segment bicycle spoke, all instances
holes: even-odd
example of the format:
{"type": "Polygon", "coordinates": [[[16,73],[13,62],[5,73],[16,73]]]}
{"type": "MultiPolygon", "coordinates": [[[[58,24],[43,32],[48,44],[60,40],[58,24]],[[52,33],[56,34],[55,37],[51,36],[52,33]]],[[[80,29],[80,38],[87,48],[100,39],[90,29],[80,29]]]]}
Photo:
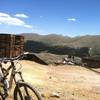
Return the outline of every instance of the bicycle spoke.
{"type": "Polygon", "coordinates": [[[23,98],[22,91],[21,93],[20,89],[18,89],[18,93],[21,100],[25,100],[23,98]]]}
{"type": "Polygon", "coordinates": [[[25,95],[25,97],[24,95],[25,100],[37,100],[37,98],[35,94],[34,94],[32,90],[31,90],[27,87],[23,87],[24,89],[24,91],[23,91],[25,95]]]}
{"type": "Polygon", "coordinates": [[[27,87],[24,86],[25,91],[27,96],[30,96],[28,91],[27,87]]]}

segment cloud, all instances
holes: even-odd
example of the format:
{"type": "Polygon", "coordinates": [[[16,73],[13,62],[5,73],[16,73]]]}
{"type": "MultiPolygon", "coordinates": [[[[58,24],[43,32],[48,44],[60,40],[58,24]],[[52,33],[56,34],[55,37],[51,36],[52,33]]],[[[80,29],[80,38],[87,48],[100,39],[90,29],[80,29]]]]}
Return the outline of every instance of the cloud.
{"type": "Polygon", "coordinates": [[[28,28],[32,28],[32,26],[30,25],[24,25],[24,27],[28,28]]]}
{"type": "Polygon", "coordinates": [[[0,23],[3,24],[7,25],[20,26],[28,28],[32,28],[32,26],[27,24],[22,20],[18,18],[13,17],[8,14],[0,12],[0,23]]]}
{"type": "Polygon", "coordinates": [[[17,14],[13,16],[16,16],[14,17],[24,18],[28,18],[28,16],[24,14],[17,14]]]}
{"type": "Polygon", "coordinates": [[[9,15],[5,13],[0,12],[0,16],[5,17],[9,17],[9,15]]]}
{"type": "Polygon", "coordinates": [[[71,21],[76,21],[76,18],[69,18],[66,20],[71,21]]]}

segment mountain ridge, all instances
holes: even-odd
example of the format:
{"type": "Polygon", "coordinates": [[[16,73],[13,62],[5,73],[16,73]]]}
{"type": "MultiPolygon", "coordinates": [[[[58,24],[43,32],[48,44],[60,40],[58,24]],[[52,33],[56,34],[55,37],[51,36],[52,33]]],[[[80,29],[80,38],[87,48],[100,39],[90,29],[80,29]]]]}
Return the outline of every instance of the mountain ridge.
{"type": "MultiPolygon", "coordinates": [[[[45,48],[49,48],[51,50],[55,49],[53,48],[57,48],[61,47],[59,48],[74,47],[74,48],[81,47],[87,47],[92,48],[94,53],[96,54],[100,54],[100,35],[89,35],[83,36],[71,37],[60,35],[54,34],[44,35],[40,35],[36,33],[25,33],[20,35],[23,35],[25,38],[25,42],[30,41],[30,42],[34,42],[35,46],[31,43],[31,46],[34,46],[34,50],[36,46],[37,48],[39,48],[40,51],[41,49],[45,50],[45,48]],[[35,43],[38,43],[39,47],[37,46],[36,45],[35,43]],[[43,48],[42,46],[43,44],[43,48]]],[[[30,43],[26,44],[29,45],[29,44],[30,43]]]]}

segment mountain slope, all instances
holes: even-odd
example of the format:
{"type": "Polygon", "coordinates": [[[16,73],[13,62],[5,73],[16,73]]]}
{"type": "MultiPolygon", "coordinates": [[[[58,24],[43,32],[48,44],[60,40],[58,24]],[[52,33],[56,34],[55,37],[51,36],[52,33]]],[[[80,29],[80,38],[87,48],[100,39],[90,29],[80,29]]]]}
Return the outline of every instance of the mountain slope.
{"type": "Polygon", "coordinates": [[[88,35],[84,36],[76,37],[73,38],[65,36],[53,34],[47,35],[41,35],[34,33],[35,34],[31,33],[24,33],[26,34],[22,34],[25,38],[26,44],[25,42],[26,46],[26,47],[30,47],[27,49],[32,49],[34,51],[40,53],[38,52],[47,51],[52,51],[56,52],[56,49],[58,53],[58,51],[61,53],[65,52],[64,50],[66,50],[67,47],[76,47],[74,48],[79,47],[91,47],[93,51],[92,53],[98,55],[96,54],[100,54],[100,35],[96,35],[92,36],[88,35]],[[63,49],[63,50],[58,50],[59,49],[63,49]]]}

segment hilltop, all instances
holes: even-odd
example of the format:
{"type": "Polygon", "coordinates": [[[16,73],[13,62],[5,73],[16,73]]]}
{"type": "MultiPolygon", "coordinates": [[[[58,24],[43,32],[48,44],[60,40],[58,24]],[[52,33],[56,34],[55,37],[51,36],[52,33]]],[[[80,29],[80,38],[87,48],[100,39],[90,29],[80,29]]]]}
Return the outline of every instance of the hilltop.
{"type": "Polygon", "coordinates": [[[40,42],[51,45],[71,45],[76,46],[74,45],[79,46],[86,46],[93,47],[94,43],[95,45],[98,44],[99,44],[100,40],[100,35],[93,35],[79,36],[71,38],[71,37],[60,35],[54,34],[44,35],[40,35],[36,33],[25,33],[21,34],[26,37],[25,38],[26,41],[29,40],[40,42]]]}

